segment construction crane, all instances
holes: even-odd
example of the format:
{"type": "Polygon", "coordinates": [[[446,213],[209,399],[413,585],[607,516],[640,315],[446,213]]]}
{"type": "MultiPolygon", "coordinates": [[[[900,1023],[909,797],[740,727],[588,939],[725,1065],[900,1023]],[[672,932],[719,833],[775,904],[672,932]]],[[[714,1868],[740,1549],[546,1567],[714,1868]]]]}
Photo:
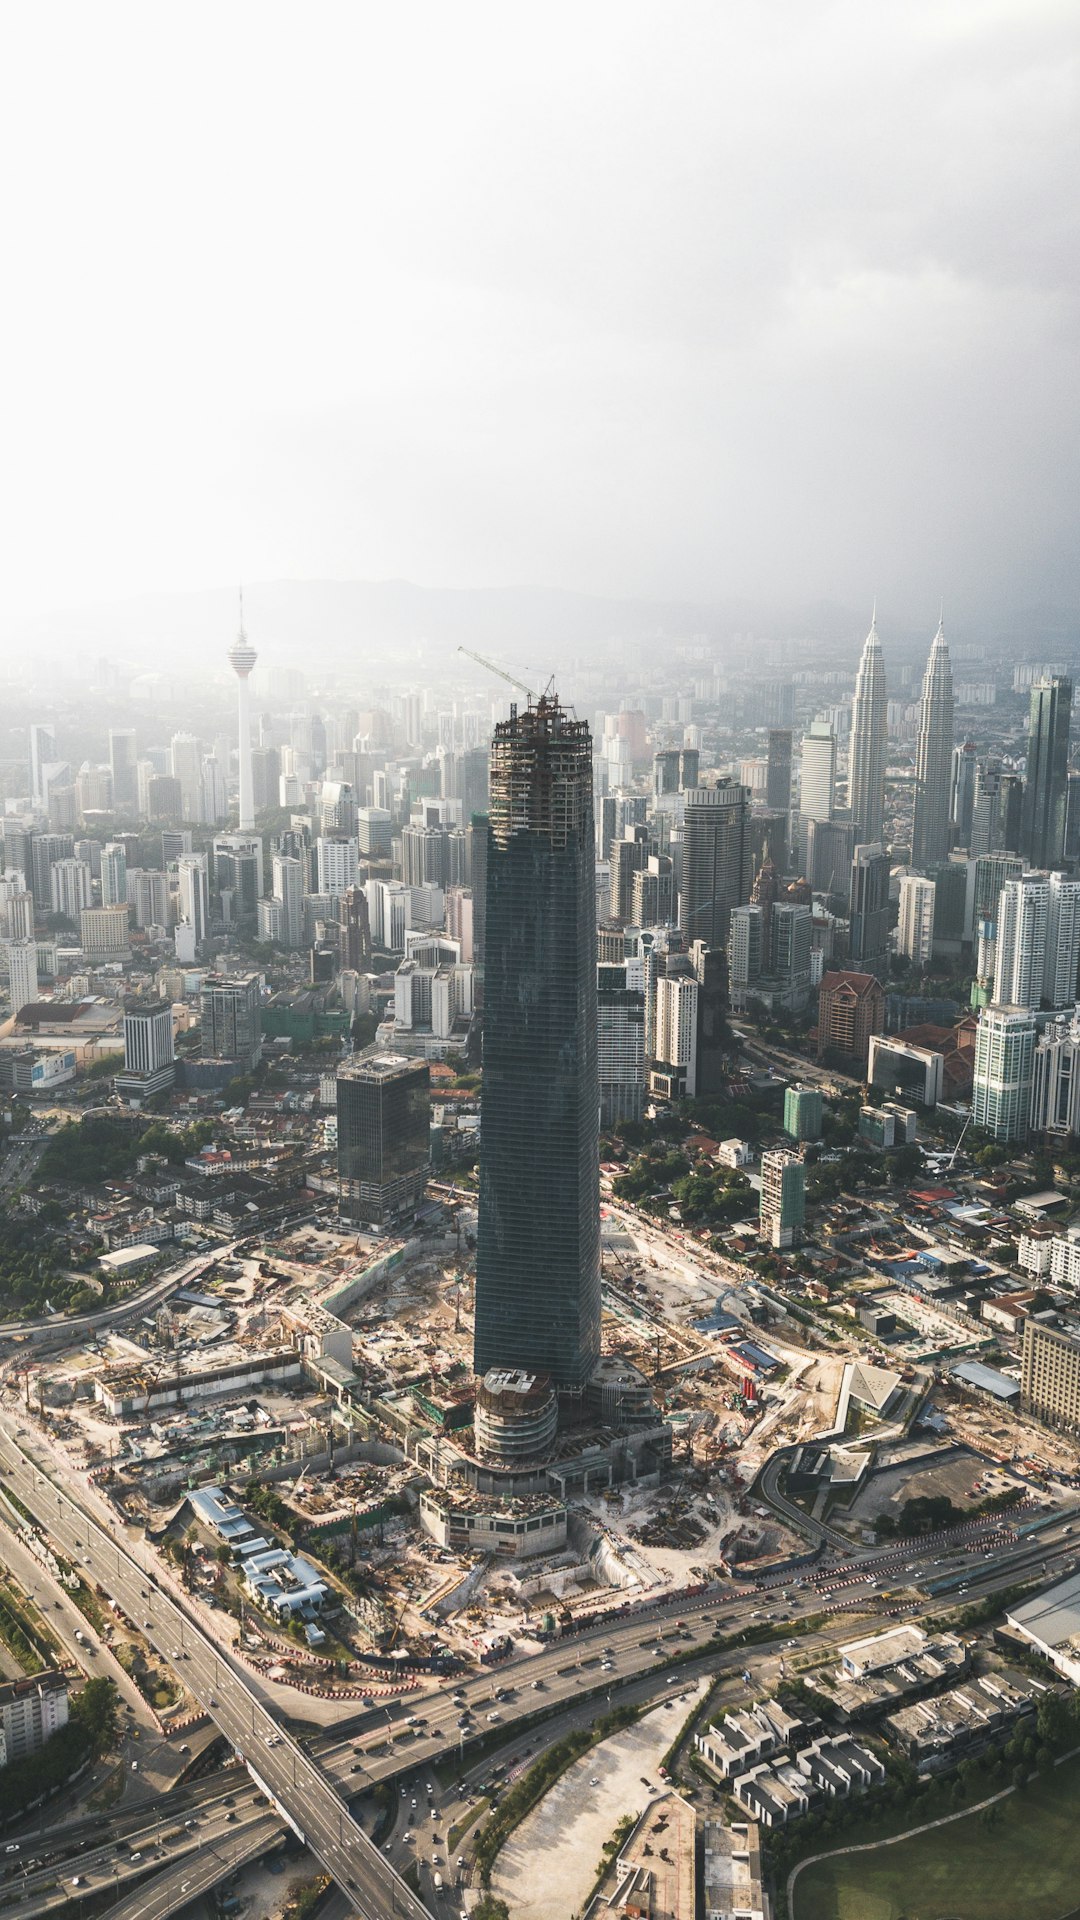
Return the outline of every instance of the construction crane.
{"type": "Polygon", "coordinates": [[[954,1165],[964,1138],[973,1118],[973,1110],[968,1116],[961,1131],[952,1154],[948,1163],[947,1173],[951,1174],[954,1165]]]}
{"type": "Polygon", "coordinates": [[[534,699],[533,690],[488,658],[460,644],[457,650],[518,689],[524,692],[531,703],[534,699]]]}

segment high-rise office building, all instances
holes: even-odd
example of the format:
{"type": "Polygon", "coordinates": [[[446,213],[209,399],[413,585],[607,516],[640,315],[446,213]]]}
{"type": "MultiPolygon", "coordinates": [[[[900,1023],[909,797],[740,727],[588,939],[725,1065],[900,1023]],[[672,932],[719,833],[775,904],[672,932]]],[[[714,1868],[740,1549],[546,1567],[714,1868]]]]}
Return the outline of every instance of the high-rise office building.
{"type": "Polygon", "coordinates": [[[263,848],[261,837],[254,835],[229,834],[215,837],[213,844],[214,881],[222,906],[222,916],[228,925],[255,921],[258,900],[262,892],[263,848]]]}
{"type": "Polygon", "coordinates": [[[658,800],[679,791],[679,776],[680,756],[678,748],[658,750],[654,755],[653,772],[653,799],[658,800]]]}
{"type": "Polygon", "coordinates": [[[850,881],[855,842],[853,825],[849,822],[808,820],[805,824],[804,871],[813,891],[840,897],[846,904],[850,899],[850,881]]]}
{"type": "Polygon", "coordinates": [[[180,921],[191,929],[191,943],[196,948],[201,947],[207,938],[209,930],[209,887],[206,855],[190,853],[181,857],[177,864],[180,921]]]}
{"type": "Polygon", "coordinates": [[[38,965],[36,941],[31,937],[7,942],[5,948],[8,972],[8,989],[11,1011],[17,1017],[25,1006],[36,1001],[38,989],[38,965]]]}
{"type": "Polygon", "coordinates": [[[1021,1408],[1027,1414],[1053,1428],[1071,1433],[1080,1431],[1080,1341],[1074,1335],[1029,1317],[1024,1324],[1021,1376],[1021,1408]]]}
{"type": "Polygon", "coordinates": [[[645,866],[633,874],[629,924],[639,927],[657,927],[675,923],[677,912],[677,895],[675,886],[673,863],[669,856],[650,853],[645,866]]]}
{"type": "MultiPolygon", "coordinates": [[[[302,945],[304,926],[304,869],[302,861],[295,857],[278,854],[272,859],[272,895],[281,907],[279,941],[284,948],[295,949],[302,945]]],[[[319,892],[335,894],[341,890],[322,887],[320,875],[319,892]]]]}
{"type": "Polygon", "coordinates": [[[32,835],[30,845],[30,867],[23,867],[28,887],[33,894],[39,914],[53,911],[52,868],[58,861],[74,859],[74,841],[70,833],[52,832],[32,835]]]}
{"type": "Polygon", "coordinates": [[[655,1007],[653,1055],[650,1065],[649,1084],[653,1093],[665,1099],[693,1098],[697,1091],[697,1045],[699,982],[692,972],[668,972],[655,979],[655,1007]]]}
{"type": "Polygon", "coordinates": [[[951,665],[942,625],[940,623],[929,654],[923,682],[918,731],[912,837],[912,865],[923,869],[946,858],[950,849],[950,818],[954,707],[951,665]]]}
{"type": "Polygon", "coordinates": [[[129,904],[133,910],[136,928],[143,930],[155,927],[167,927],[169,920],[169,889],[167,875],[158,869],[129,868],[126,876],[129,904]]]}
{"type": "Polygon", "coordinates": [[[1067,778],[1067,785],[1064,856],[1067,863],[1074,867],[1080,862],[1080,771],[1070,771],[1067,778]]]}
{"type": "Polygon", "coordinates": [[[597,993],[598,1013],[597,1042],[601,1126],[611,1129],[623,1121],[642,1121],[646,1080],[644,968],[640,962],[599,963],[597,971],[597,993]]]}
{"type": "Polygon", "coordinates": [[[689,944],[700,938],[709,949],[726,948],[731,908],[749,902],[752,878],[749,821],[750,798],[746,787],[722,778],[714,786],[687,791],[682,844],[682,881],[679,922],[689,944]]]}
{"type": "Polygon", "coordinates": [[[367,898],[361,886],[352,886],[340,897],[338,910],[341,929],[341,966],[363,973],[370,966],[372,942],[367,898]]]}
{"type": "Polygon", "coordinates": [[[117,960],[129,953],[129,910],[124,904],[83,908],[79,916],[79,929],[80,941],[84,954],[89,961],[117,960]]]}
{"type": "MultiPolygon", "coordinates": [[[[343,836],[320,836],[316,841],[317,864],[317,892],[334,896],[342,895],[356,884],[358,865],[357,839],[343,836]]],[[[422,884],[412,880],[406,875],[409,884],[422,884]]]]}
{"type": "Polygon", "coordinates": [[[976,748],[974,742],[966,741],[953,749],[950,813],[953,842],[956,848],[969,849],[971,845],[977,767],[976,748]]]}
{"type": "Polygon", "coordinates": [[[127,904],[127,867],[125,847],[112,841],[104,846],[101,856],[101,897],[103,906],[127,904]]]}
{"type": "Polygon", "coordinates": [[[169,1003],[131,999],[126,1002],[124,1013],[124,1071],[116,1077],[116,1092],[132,1104],[139,1105],[154,1094],[167,1090],[174,1084],[176,1074],[172,1017],[169,1003]]]}
{"type": "Polygon", "coordinates": [[[56,759],[56,740],[55,729],[50,725],[39,723],[29,726],[29,764],[31,795],[36,806],[44,806],[47,802],[47,785],[44,772],[45,767],[56,759]]]}
{"type": "Polygon", "coordinates": [[[818,718],[813,721],[802,742],[800,812],[804,820],[831,820],[834,811],[837,744],[835,734],[829,720],[818,718]]]}
{"type": "Polygon", "coordinates": [[[822,1059],[831,1054],[859,1066],[865,1066],[868,1058],[870,1038],[885,1030],[885,1000],[883,987],[875,975],[850,971],[830,971],[823,975],[820,986],[818,1016],[818,1058],[822,1059]]]}
{"type": "Polygon", "coordinates": [[[935,881],[916,875],[906,875],[900,880],[899,897],[899,916],[897,934],[897,951],[919,968],[928,965],[933,951],[936,895],[937,890],[935,881]]]}
{"type": "Polygon", "coordinates": [[[1022,1142],[1028,1135],[1032,1101],[1033,1067],[1036,1039],[1035,1016],[1027,1007],[991,1004],[981,1010],[977,1032],[971,1113],[974,1124],[1002,1142],[1022,1142]]]}
{"type": "Polygon", "coordinates": [[[1020,851],[1031,866],[1047,870],[1062,866],[1064,856],[1069,748],[1073,687],[1071,679],[1056,676],[1031,687],[1027,760],[1023,797],[1020,851]]]}
{"type": "Polygon", "coordinates": [[[792,734],[790,729],[774,729],[768,729],[767,746],[766,802],[769,809],[786,810],[790,807],[792,771],[792,734]]]}
{"type": "Polygon", "coordinates": [[[973,857],[999,852],[1018,853],[1021,843],[1023,788],[1019,775],[1007,773],[995,759],[977,762],[969,851],[973,857]]]}
{"type": "Polygon", "coordinates": [[[760,1232],[773,1249],[781,1250],[796,1247],[801,1239],[805,1216],[805,1168],[800,1158],[787,1150],[779,1149],[763,1153],[761,1157],[760,1232]]]}
{"type": "Polygon", "coordinates": [[[243,606],[241,601],[239,630],[227,656],[238,681],[237,719],[238,729],[239,801],[238,830],[241,835],[253,833],[255,821],[249,678],[258,658],[247,637],[243,621],[243,606]]]}
{"type": "Polygon", "coordinates": [[[475,1370],[520,1369],[548,1377],[557,1389],[581,1390],[597,1362],[600,1342],[599,1130],[592,751],[588,725],[571,718],[555,696],[546,696],[498,725],[492,742],[486,888],[484,1057],[474,1349],[475,1370]]]}
{"type": "Polygon", "coordinates": [[[113,803],[118,811],[130,814],[135,812],[138,798],[137,787],[137,762],[136,737],[134,729],[110,729],[108,737],[110,766],[112,777],[113,803]]]}
{"type": "Polygon", "coordinates": [[[202,810],[202,749],[199,740],[189,732],[177,732],[172,737],[170,745],[171,774],[180,786],[182,818],[195,822],[200,819],[202,810]]]}
{"type": "Polygon", "coordinates": [[[1075,1007],[1069,1012],[1064,1012],[1046,1025],[1038,1035],[1033,1064],[1032,1104],[1030,1126],[1033,1133],[1080,1137],[1080,1018],[1075,1007]]]}
{"type": "Polygon", "coordinates": [[[887,745],[887,713],[888,699],[882,651],[876,629],[876,608],[858,667],[852,710],[849,761],[848,806],[857,839],[865,843],[882,841],[884,823],[884,799],[887,745]]]}
{"type": "Polygon", "coordinates": [[[818,1140],[821,1136],[823,1116],[823,1095],[820,1088],[793,1084],[785,1089],[783,1130],[798,1141],[818,1140]]]}
{"type": "Polygon", "coordinates": [[[643,924],[634,920],[633,903],[633,887],[635,876],[647,867],[648,860],[656,845],[646,825],[626,825],[621,838],[613,840],[610,852],[610,917],[621,924],[643,924]]]}
{"type": "Polygon", "coordinates": [[[238,1073],[250,1072],[261,1058],[262,1042],[260,980],[257,974],[242,975],[208,975],[200,991],[201,1043],[203,1056],[235,1062],[238,1073]]]}
{"type": "Polygon", "coordinates": [[[150,820],[168,822],[177,821],[185,817],[185,803],[182,783],[175,775],[151,775],[146,782],[146,812],[150,820]]]}
{"type": "Polygon", "coordinates": [[[1000,893],[995,916],[995,952],[994,999],[996,1003],[1037,1009],[1044,1001],[1054,1008],[1075,1004],[1080,963],[1080,881],[1069,880],[1060,874],[1029,873],[1006,882],[1000,893]]]}
{"type": "Polygon", "coordinates": [[[356,1224],[380,1227],[414,1215],[422,1202],[430,1166],[430,1092],[428,1064],[394,1055],[379,1055],[344,1063],[337,1073],[337,1148],[339,1205],[342,1219],[356,1224]]]}
{"type": "Polygon", "coordinates": [[[852,863],[850,898],[850,957],[855,971],[874,974],[880,979],[887,979],[888,970],[889,892],[889,861],[881,843],[855,846],[852,863]]]}
{"type": "Polygon", "coordinates": [[[67,918],[73,925],[78,926],[81,909],[90,906],[92,901],[92,879],[89,863],[70,857],[57,860],[52,864],[50,877],[51,893],[51,911],[67,918]]]}

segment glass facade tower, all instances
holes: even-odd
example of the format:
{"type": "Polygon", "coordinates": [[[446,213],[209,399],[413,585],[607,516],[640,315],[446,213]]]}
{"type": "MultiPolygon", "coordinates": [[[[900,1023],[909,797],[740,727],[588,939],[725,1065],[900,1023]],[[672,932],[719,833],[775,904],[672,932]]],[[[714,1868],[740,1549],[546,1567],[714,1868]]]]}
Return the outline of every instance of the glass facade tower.
{"type": "Polygon", "coordinates": [[[1068,678],[1056,676],[1031,688],[1027,766],[1023,797],[1021,851],[1031,867],[1048,870],[1062,865],[1064,853],[1071,717],[1073,686],[1068,678]]]}
{"type": "Polygon", "coordinates": [[[583,1388],[598,1359],[600,1342],[599,1129],[592,754],[588,725],[571,718],[554,695],[498,724],[492,743],[486,867],[484,1051],[474,1353],[475,1370],[520,1369],[550,1376],[553,1386],[568,1391],[583,1388]]]}

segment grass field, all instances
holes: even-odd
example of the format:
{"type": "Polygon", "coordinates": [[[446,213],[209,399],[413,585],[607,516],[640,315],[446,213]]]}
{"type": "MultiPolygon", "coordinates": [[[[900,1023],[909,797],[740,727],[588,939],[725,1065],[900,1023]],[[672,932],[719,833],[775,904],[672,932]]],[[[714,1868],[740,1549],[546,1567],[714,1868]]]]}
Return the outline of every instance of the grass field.
{"type": "Polygon", "coordinates": [[[977,1815],[964,1816],[912,1839],[857,1854],[836,1857],[806,1868],[796,1882],[792,1920],[1063,1920],[1077,1912],[1080,1875],[1080,1755],[997,1804],[995,1824],[989,1829],[977,1815]]]}

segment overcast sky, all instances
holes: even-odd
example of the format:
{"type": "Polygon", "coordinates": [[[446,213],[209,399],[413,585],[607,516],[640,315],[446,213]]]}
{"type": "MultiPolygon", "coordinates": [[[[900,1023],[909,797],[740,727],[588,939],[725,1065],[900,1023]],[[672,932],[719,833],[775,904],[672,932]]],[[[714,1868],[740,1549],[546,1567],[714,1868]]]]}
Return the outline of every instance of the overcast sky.
{"type": "Polygon", "coordinates": [[[431,586],[535,583],[611,594],[840,596],[934,623],[939,596],[966,621],[1007,602],[1078,599],[1078,9],[1074,0],[724,1],[389,4],[55,4],[10,0],[0,17],[0,165],[2,172],[1,606],[11,610],[266,577],[408,578],[431,586]]]}

